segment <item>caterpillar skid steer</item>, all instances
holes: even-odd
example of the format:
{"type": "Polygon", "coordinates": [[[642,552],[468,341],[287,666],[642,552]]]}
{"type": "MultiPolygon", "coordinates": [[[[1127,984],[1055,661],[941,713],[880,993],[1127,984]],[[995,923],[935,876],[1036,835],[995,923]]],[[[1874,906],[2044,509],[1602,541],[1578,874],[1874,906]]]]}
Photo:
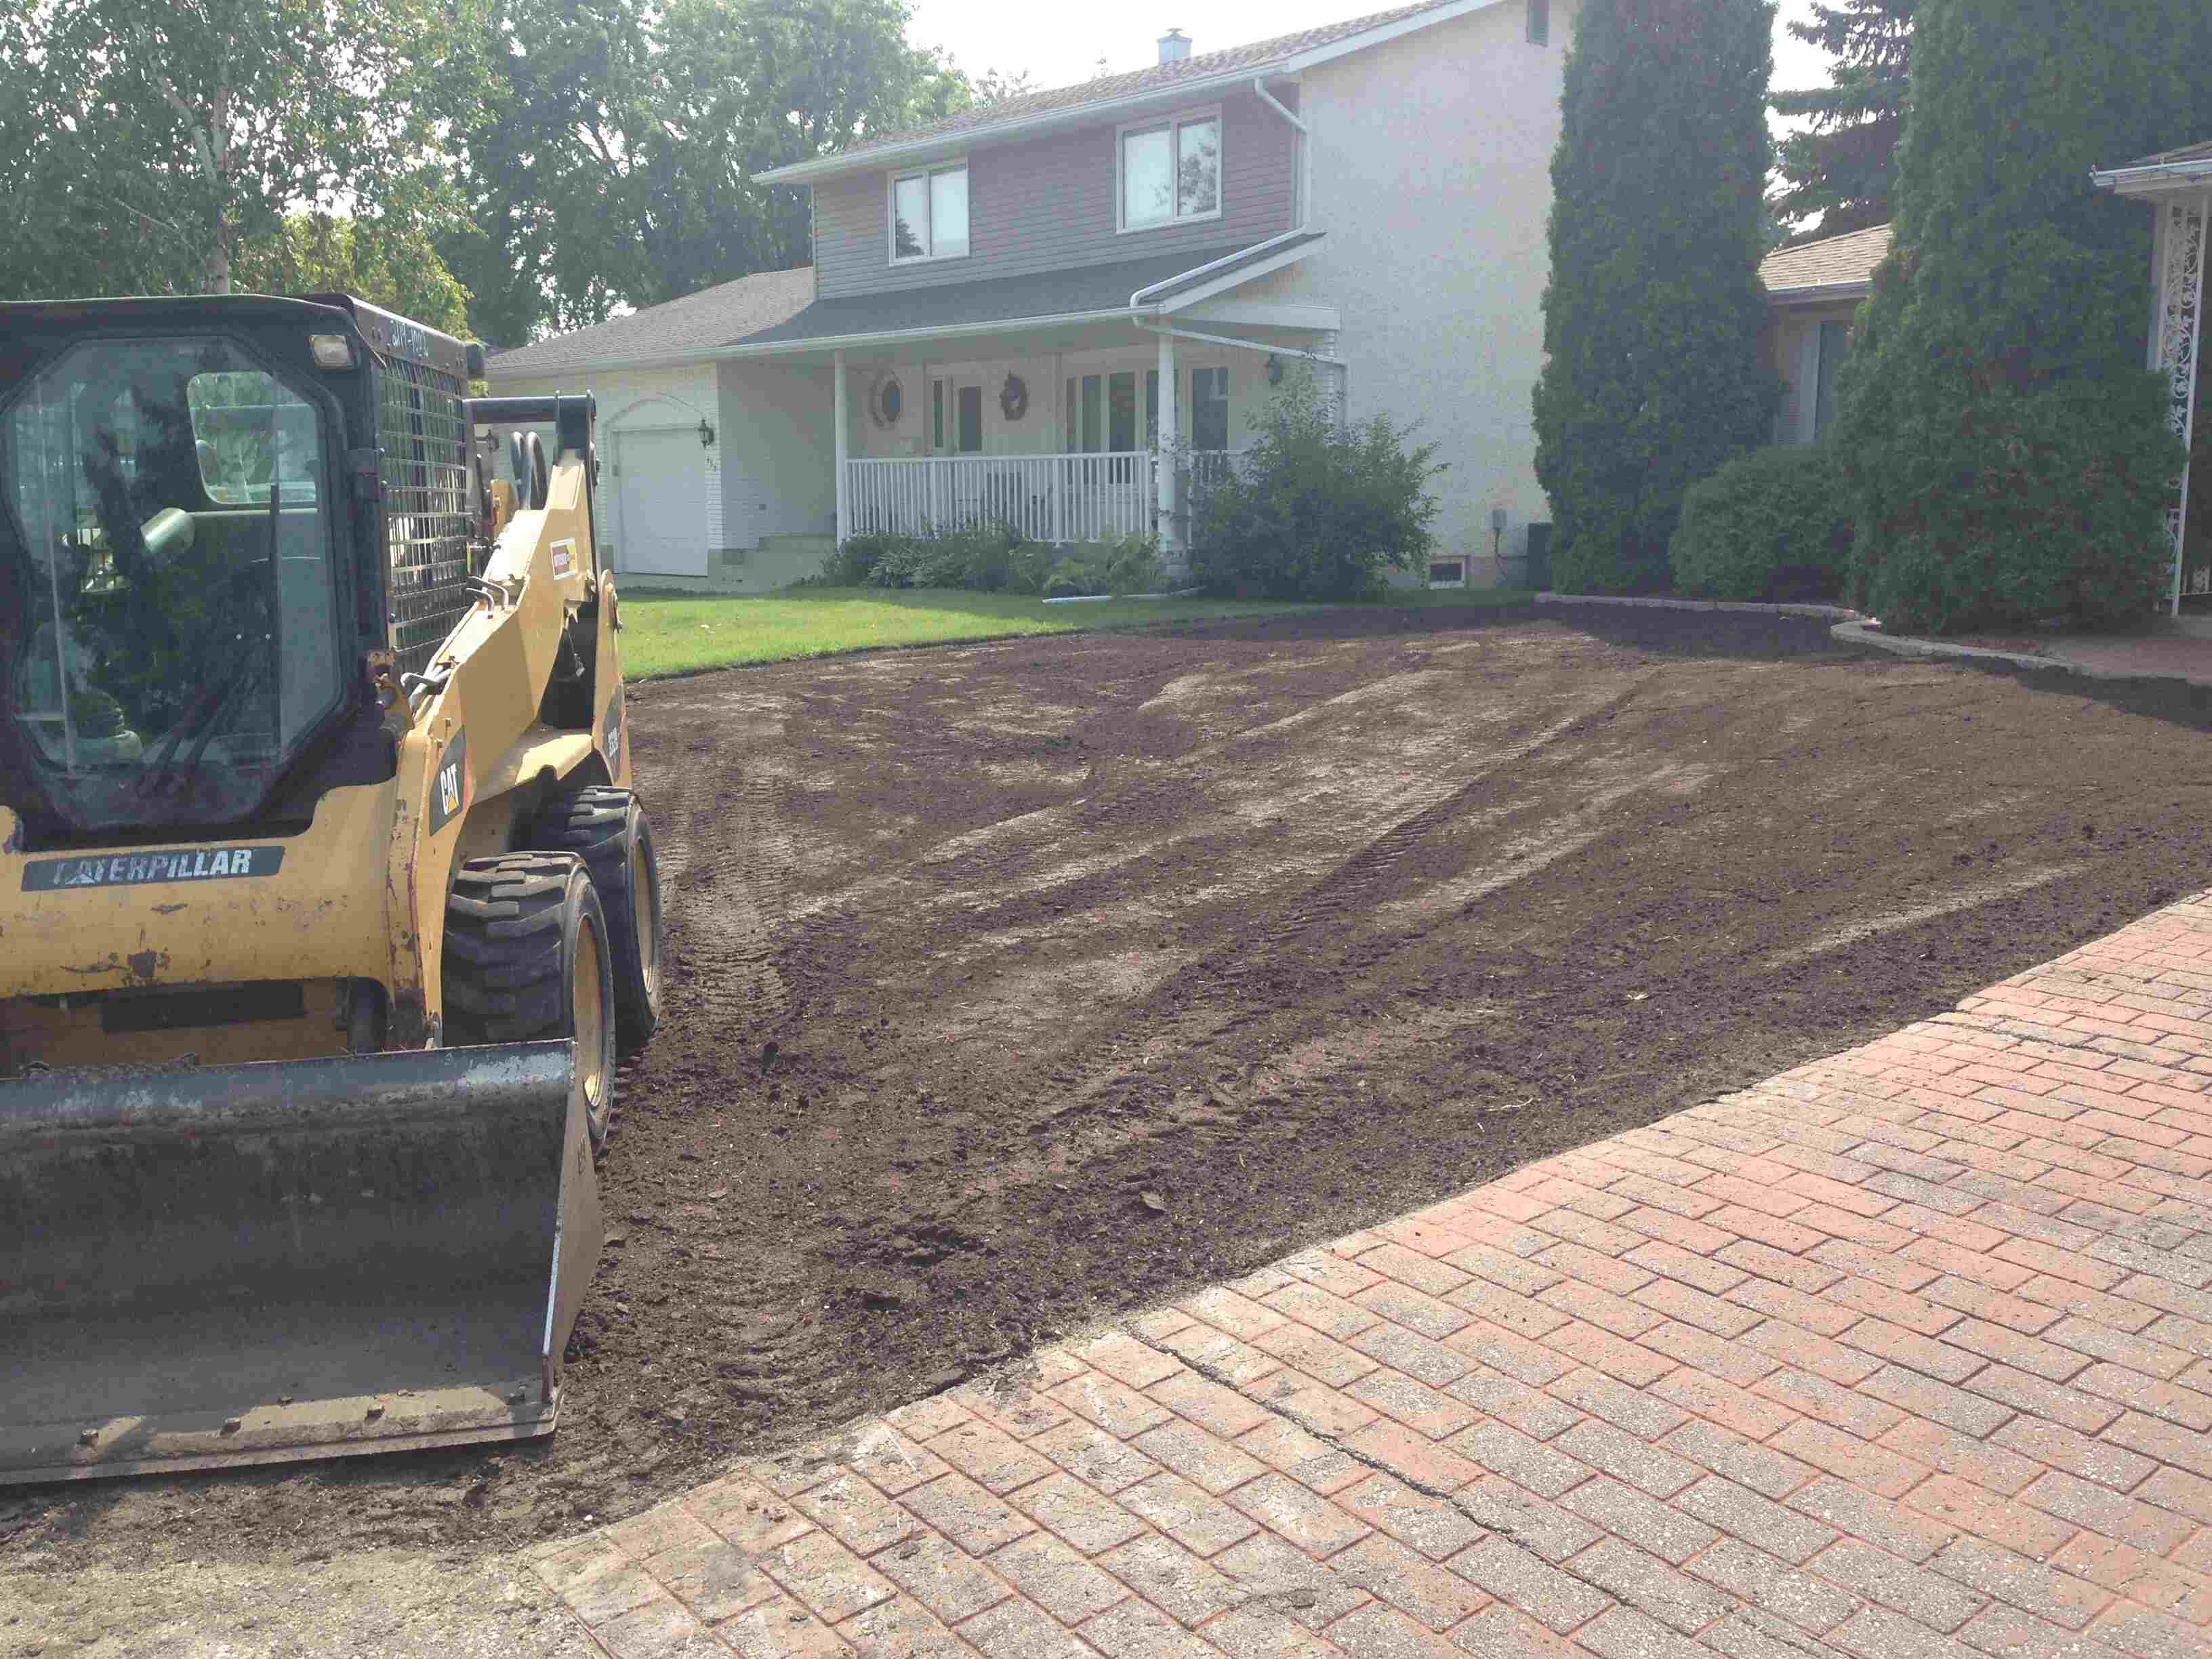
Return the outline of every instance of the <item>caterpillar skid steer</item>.
{"type": "Polygon", "coordinates": [[[592,542],[594,408],[588,397],[470,399],[481,350],[345,296],[222,296],[0,305],[0,1483],[40,1481],[535,1437],[556,1426],[565,1345],[602,1243],[594,1156],[606,1133],[617,1050],[643,1042],[658,1018],[659,895],[650,834],[630,787],[614,586],[592,542]]]}

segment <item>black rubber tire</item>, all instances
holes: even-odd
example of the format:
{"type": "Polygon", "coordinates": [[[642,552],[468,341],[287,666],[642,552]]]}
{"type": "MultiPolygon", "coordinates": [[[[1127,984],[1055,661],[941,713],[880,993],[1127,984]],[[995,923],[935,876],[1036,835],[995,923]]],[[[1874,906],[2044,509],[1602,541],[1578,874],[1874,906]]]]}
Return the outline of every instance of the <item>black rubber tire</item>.
{"type": "Polygon", "coordinates": [[[595,1153],[605,1142],[613,1108],[616,1049],[612,939],[603,908],[584,860],[566,853],[521,852],[466,861],[456,872],[449,892],[443,963],[444,1042],[448,1048],[574,1037],[577,1043],[576,1090],[595,1153]],[[576,960],[580,941],[587,933],[599,942],[596,1030],[578,1030],[576,960]]]}
{"type": "Polygon", "coordinates": [[[527,840],[532,847],[573,854],[583,860],[597,888],[606,915],[612,959],[618,1042],[623,1054],[635,1054],[649,1040],[658,1025],[662,1001],[661,944],[661,890],[649,824],[632,793],[610,786],[591,786],[556,796],[544,804],[532,819],[527,840]]]}

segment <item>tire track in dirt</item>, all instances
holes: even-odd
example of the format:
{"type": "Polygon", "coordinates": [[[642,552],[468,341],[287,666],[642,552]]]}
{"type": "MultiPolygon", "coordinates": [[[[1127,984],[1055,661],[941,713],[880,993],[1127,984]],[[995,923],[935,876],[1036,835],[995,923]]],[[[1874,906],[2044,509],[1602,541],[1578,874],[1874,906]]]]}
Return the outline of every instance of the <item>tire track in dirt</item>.
{"type": "MultiPolygon", "coordinates": [[[[1474,757],[1446,775],[1416,785],[1395,817],[1330,872],[1237,933],[1228,943],[1183,967],[1136,1005],[1124,1005],[1061,1045],[1046,1082],[1060,1100],[1032,1121],[1030,1133],[1093,1112],[1127,1091],[1157,1091],[1158,1079],[1144,1075],[1144,1057],[1166,1048],[1200,1053],[1230,1031],[1261,1021],[1279,1024],[1283,1016],[1242,1007],[1246,988],[1280,971],[1284,955],[1310,941],[1326,954],[1344,945],[1323,935],[1389,880],[1409,852],[1441,827],[1456,819],[1505,769],[1534,760],[1571,732],[1623,711],[1658,670],[1651,668],[1598,697],[1584,697],[1522,739],[1474,757]]],[[[1360,687],[1328,701],[1339,708],[1373,701],[1372,687],[1360,687]]],[[[1328,1017],[1309,1003],[1296,1018],[1309,1029],[1328,1017]]],[[[1435,671],[1419,675],[1394,675],[1382,684],[1430,683],[1435,671]]],[[[1260,729],[1304,729],[1310,724],[1294,716],[1260,729]]]]}
{"type": "Polygon", "coordinates": [[[683,761],[648,762],[656,820],[666,823],[657,848],[662,868],[667,949],[674,967],[671,1018],[705,1018],[723,1029],[768,1032],[782,1021],[790,1006],[789,988],[775,961],[778,933],[788,909],[793,848],[780,806],[783,787],[761,763],[785,737],[784,701],[776,698],[734,726],[739,750],[732,757],[725,745],[695,739],[683,761]],[[734,769],[739,786],[731,792],[726,778],[734,769]]]}

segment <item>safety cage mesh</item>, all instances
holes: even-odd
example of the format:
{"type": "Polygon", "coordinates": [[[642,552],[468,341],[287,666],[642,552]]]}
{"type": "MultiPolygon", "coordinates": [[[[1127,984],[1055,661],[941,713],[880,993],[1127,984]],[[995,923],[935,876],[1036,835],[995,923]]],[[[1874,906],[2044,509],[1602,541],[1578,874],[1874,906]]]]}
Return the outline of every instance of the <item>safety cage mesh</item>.
{"type": "Polygon", "coordinates": [[[386,513],[392,647],[400,672],[422,672],[474,601],[464,580],[468,576],[470,479],[463,385],[456,376],[397,354],[385,356],[379,378],[378,437],[382,452],[380,472],[386,513]]]}

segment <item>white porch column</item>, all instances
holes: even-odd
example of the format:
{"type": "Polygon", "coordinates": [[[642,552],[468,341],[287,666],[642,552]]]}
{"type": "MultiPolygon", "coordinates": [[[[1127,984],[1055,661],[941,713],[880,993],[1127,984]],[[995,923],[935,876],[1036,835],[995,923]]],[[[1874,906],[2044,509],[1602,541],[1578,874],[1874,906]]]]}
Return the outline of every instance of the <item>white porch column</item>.
{"type": "MultiPolygon", "coordinates": [[[[2154,246],[2159,286],[2151,348],[2153,368],[2168,375],[2170,422],[2185,448],[2192,442],[2197,380],[2201,344],[2208,228],[2212,228],[2212,190],[2191,195],[2178,195],[2157,203],[2158,232],[2154,246]]],[[[2191,472],[2185,458],[2177,495],[2168,513],[2171,556],[2170,614],[2179,614],[2191,472]]]]}
{"type": "Polygon", "coordinates": [[[1158,337],[1158,398],[1156,477],[1158,514],[1158,523],[1162,562],[1170,576],[1181,577],[1188,571],[1188,560],[1181,525],[1178,520],[1178,459],[1181,448],[1176,343],[1174,336],[1163,332],[1158,337]]]}
{"type": "Polygon", "coordinates": [[[848,433],[849,429],[846,361],[843,349],[833,350],[833,386],[836,525],[836,542],[841,548],[848,538],[850,512],[848,489],[848,433]]]}

